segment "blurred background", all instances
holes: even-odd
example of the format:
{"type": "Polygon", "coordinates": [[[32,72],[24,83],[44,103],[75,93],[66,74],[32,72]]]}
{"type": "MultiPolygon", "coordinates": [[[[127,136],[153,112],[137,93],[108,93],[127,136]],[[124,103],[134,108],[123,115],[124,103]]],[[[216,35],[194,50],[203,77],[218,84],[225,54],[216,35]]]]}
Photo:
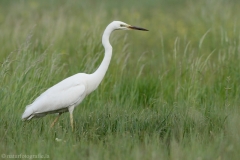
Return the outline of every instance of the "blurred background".
{"type": "Polygon", "coordinates": [[[0,127],[0,154],[33,154],[40,153],[47,154],[53,159],[77,159],[81,157],[85,159],[239,159],[240,139],[239,111],[240,73],[240,24],[239,15],[240,1],[234,0],[147,0],[123,0],[119,1],[109,0],[96,1],[72,0],[0,0],[0,127]],[[84,101],[74,112],[76,132],[72,133],[69,120],[69,114],[62,115],[56,128],[49,131],[50,122],[54,119],[54,115],[34,120],[28,123],[23,123],[20,118],[25,106],[29,104],[45,90],[65,78],[79,72],[91,73],[95,71],[103,59],[104,51],[101,42],[101,36],[106,26],[114,20],[118,20],[147,29],[150,32],[126,31],[115,31],[112,35],[110,40],[113,47],[113,55],[109,69],[103,81],[97,90],[88,97],[84,101]],[[55,138],[61,138],[65,143],[56,142],[55,138]]]}

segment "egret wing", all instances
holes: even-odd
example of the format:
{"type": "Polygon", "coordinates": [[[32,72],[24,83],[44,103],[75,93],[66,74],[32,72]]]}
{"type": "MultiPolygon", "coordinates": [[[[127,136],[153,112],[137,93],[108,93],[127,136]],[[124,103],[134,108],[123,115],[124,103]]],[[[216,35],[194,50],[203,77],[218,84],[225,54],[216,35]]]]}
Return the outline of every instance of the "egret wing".
{"type": "Polygon", "coordinates": [[[35,103],[36,108],[33,108],[34,112],[37,113],[46,112],[50,112],[60,110],[68,107],[74,105],[78,105],[84,98],[86,94],[85,93],[85,86],[81,84],[82,85],[71,86],[73,87],[57,92],[50,92],[43,95],[36,100],[33,104],[34,105],[35,103]]]}
{"type": "Polygon", "coordinates": [[[65,111],[67,111],[69,106],[77,105],[83,100],[86,95],[86,83],[84,83],[83,78],[84,74],[76,74],[64,80],[53,86],[40,95],[33,103],[27,106],[25,111],[22,116],[22,119],[24,119],[37,116],[38,117],[43,116],[49,113],[57,113],[65,111]]]}

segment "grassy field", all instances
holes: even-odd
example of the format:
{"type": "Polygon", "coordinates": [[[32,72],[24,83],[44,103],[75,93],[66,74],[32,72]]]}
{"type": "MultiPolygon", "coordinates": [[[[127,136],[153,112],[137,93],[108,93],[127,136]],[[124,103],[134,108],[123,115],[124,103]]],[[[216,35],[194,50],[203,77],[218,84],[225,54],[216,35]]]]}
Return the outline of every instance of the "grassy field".
{"type": "Polygon", "coordinates": [[[14,1],[0,0],[0,7],[0,149],[1,159],[17,156],[24,159],[33,158],[45,158],[59,160],[67,159],[112,160],[205,160],[238,160],[240,156],[240,31],[240,2],[232,0],[177,0],[119,1],[104,0],[100,2],[78,0],[18,0],[14,1]],[[20,120],[26,106],[48,88],[65,78],[78,72],[93,73],[102,61],[104,52],[101,42],[101,37],[104,29],[112,20],[120,20],[130,24],[146,28],[150,30],[149,32],[128,31],[117,31],[112,34],[111,41],[113,48],[113,57],[108,71],[103,81],[97,90],[87,97],[74,111],[75,132],[71,131],[69,114],[63,114],[54,128],[50,130],[50,124],[57,115],[51,115],[25,123],[20,120]]]}

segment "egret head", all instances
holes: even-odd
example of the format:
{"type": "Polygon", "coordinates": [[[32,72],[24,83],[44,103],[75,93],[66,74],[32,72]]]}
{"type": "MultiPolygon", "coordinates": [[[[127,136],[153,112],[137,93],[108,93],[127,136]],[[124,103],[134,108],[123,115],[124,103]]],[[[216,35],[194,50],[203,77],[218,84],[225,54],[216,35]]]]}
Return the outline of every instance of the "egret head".
{"type": "Polygon", "coordinates": [[[113,21],[112,23],[116,31],[117,30],[135,30],[148,31],[148,30],[143,28],[130,25],[120,21],[113,21]]]}

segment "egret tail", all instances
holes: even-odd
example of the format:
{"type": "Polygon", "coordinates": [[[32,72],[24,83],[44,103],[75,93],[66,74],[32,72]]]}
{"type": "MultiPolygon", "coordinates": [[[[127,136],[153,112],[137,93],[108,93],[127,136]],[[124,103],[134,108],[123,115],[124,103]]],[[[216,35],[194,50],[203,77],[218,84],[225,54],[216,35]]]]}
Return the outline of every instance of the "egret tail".
{"type": "Polygon", "coordinates": [[[27,106],[25,111],[24,112],[22,116],[22,120],[29,120],[33,117],[32,113],[33,115],[33,109],[31,108],[31,104],[30,106],[27,106]]]}

